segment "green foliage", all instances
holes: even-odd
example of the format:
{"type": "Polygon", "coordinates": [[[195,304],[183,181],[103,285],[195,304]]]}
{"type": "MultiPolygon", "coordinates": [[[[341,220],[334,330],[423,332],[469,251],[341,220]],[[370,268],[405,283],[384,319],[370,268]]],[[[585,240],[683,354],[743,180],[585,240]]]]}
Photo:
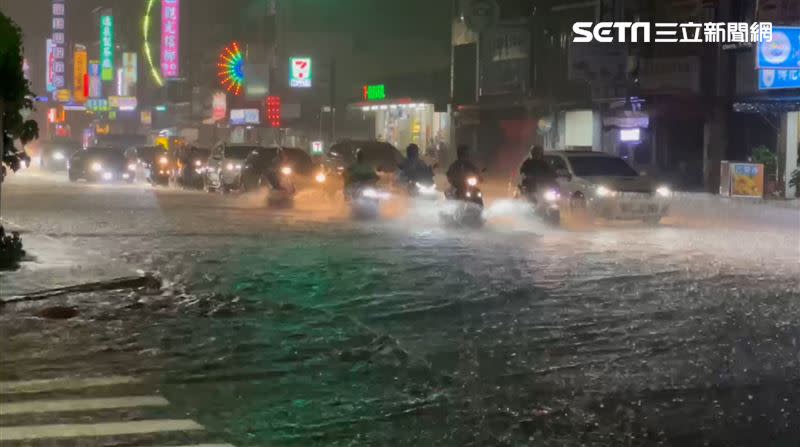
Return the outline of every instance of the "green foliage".
{"type": "Polygon", "coordinates": [[[764,145],[754,148],[751,156],[754,163],[760,163],[764,165],[766,175],[774,176],[776,174],[777,164],[777,155],[764,145]]]}
{"type": "Polygon", "coordinates": [[[39,133],[38,124],[32,120],[24,120],[20,112],[25,109],[33,110],[33,94],[30,89],[29,83],[23,76],[23,59],[22,36],[20,28],[8,17],[0,11],[0,122],[2,155],[0,159],[0,182],[5,176],[6,166],[13,171],[18,170],[22,162],[30,160],[23,150],[18,150],[14,144],[14,140],[19,140],[23,146],[29,142],[37,138],[39,133]]]}

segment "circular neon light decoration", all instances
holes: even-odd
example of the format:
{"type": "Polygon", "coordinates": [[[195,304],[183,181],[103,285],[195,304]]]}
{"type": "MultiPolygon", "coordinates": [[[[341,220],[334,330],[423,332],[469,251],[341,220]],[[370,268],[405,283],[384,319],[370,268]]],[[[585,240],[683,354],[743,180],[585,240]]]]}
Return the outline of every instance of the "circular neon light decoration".
{"type": "Polygon", "coordinates": [[[164,85],[160,70],[153,62],[151,47],[149,40],[151,15],[153,7],[157,0],[148,0],[144,17],[143,24],[144,53],[152,76],[157,85],[161,87],[164,85]]]}
{"type": "Polygon", "coordinates": [[[244,83],[245,78],[244,73],[244,57],[237,42],[233,42],[232,44],[224,49],[220,55],[218,66],[219,70],[218,75],[222,86],[228,91],[238,96],[244,83]]]}

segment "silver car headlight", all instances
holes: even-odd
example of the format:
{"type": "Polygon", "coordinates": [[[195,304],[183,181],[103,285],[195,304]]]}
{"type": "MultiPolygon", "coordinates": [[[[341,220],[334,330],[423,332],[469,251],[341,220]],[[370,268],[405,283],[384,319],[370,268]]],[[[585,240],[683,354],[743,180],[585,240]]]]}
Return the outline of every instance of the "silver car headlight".
{"type": "Polygon", "coordinates": [[[552,202],[559,200],[560,196],[560,195],[558,191],[553,189],[546,190],[543,196],[545,200],[545,201],[552,202]]]}
{"type": "Polygon", "coordinates": [[[669,187],[665,186],[661,186],[656,189],[656,195],[660,197],[671,197],[672,195],[672,191],[669,187]]]}
{"type": "Polygon", "coordinates": [[[618,193],[617,192],[605,186],[601,185],[597,186],[595,190],[595,194],[599,197],[616,197],[618,193]]]}

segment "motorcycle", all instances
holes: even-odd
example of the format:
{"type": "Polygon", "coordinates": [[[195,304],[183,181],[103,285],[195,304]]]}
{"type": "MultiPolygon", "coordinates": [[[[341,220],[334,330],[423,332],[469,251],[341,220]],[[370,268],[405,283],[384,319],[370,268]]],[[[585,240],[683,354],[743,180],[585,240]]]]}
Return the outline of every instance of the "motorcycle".
{"type": "Polygon", "coordinates": [[[356,185],[349,187],[346,193],[346,198],[349,204],[351,211],[351,215],[356,219],[375,219],[379,217],[380,213],[380,202],[389,198],[389,193],[382,190],[371,184],[364,184],[362,185],[356,185]]]}
{"type": "Polygon", "coordinates": [[[191,163],[186,165],[181,166],[179,175],[177,179],[180,186],[186,189],[203,189],[203,174],[205,170],[205,165],[201,159],[191,160],[191,163]]]}
{"type": "Polygon", "coordinates": [[[545,223],[556,226],[560,225],[561,216],[560,215],[560,204],[561,196],[559,188],[555,185],[543,185],[537,188],[531,188],[523,181],[518,187],[517,196],[525,199],[532,206],[532,210],[535,215],[542,219],[545,223]]]}
{"type": "Polygon", "coordinates": [[[473,227],[479,227],[484,224],[483,213],[484,205],[483,194],[479,187],[480,180],[477,175],[472,175],[465,178],[465,183],[462,187],[451,189],[446,195],[447,198],[455,203],[455,208],[451,214],[442,213],[441,215],[445,223],[459,225],[463,225],[473,227]]]}
{"type": "Polygon", "coordinates": [[[268,206],[273,207],[289,207],[293,206],[296,189],[292,179],[293,169],[289,166],[282,166],[279,171],[277,178],[269,182],[270,187],[267,199],[268,206]]]}

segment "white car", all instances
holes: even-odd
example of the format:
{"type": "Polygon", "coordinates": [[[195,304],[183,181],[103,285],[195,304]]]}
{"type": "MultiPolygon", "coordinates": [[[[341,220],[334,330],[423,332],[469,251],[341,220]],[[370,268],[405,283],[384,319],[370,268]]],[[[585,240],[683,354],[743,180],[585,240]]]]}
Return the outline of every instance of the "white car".
{"type": "Polygon", "coordinates": [[[240,188],[240,181],[242,169],[246,159],[253,151],[263,149],[262,147],[254,145],[219,143],[212,149],[203,178],[203,183],[205,191],[215,191],[220,190],[226,193],[240,188]]]}
{"type": "Polygon", "coordinates": [[[557,175],[561,196],[571,208],[584,207],[594,216],[612,220],[640,220],[650,223],[658,223],[668,211],[672,194],[670,188],[645,175],[641,175],[624,160],[616,156],[601,152],[583,151],[554,151],[545,153],[545,159],[557,175]]]}

